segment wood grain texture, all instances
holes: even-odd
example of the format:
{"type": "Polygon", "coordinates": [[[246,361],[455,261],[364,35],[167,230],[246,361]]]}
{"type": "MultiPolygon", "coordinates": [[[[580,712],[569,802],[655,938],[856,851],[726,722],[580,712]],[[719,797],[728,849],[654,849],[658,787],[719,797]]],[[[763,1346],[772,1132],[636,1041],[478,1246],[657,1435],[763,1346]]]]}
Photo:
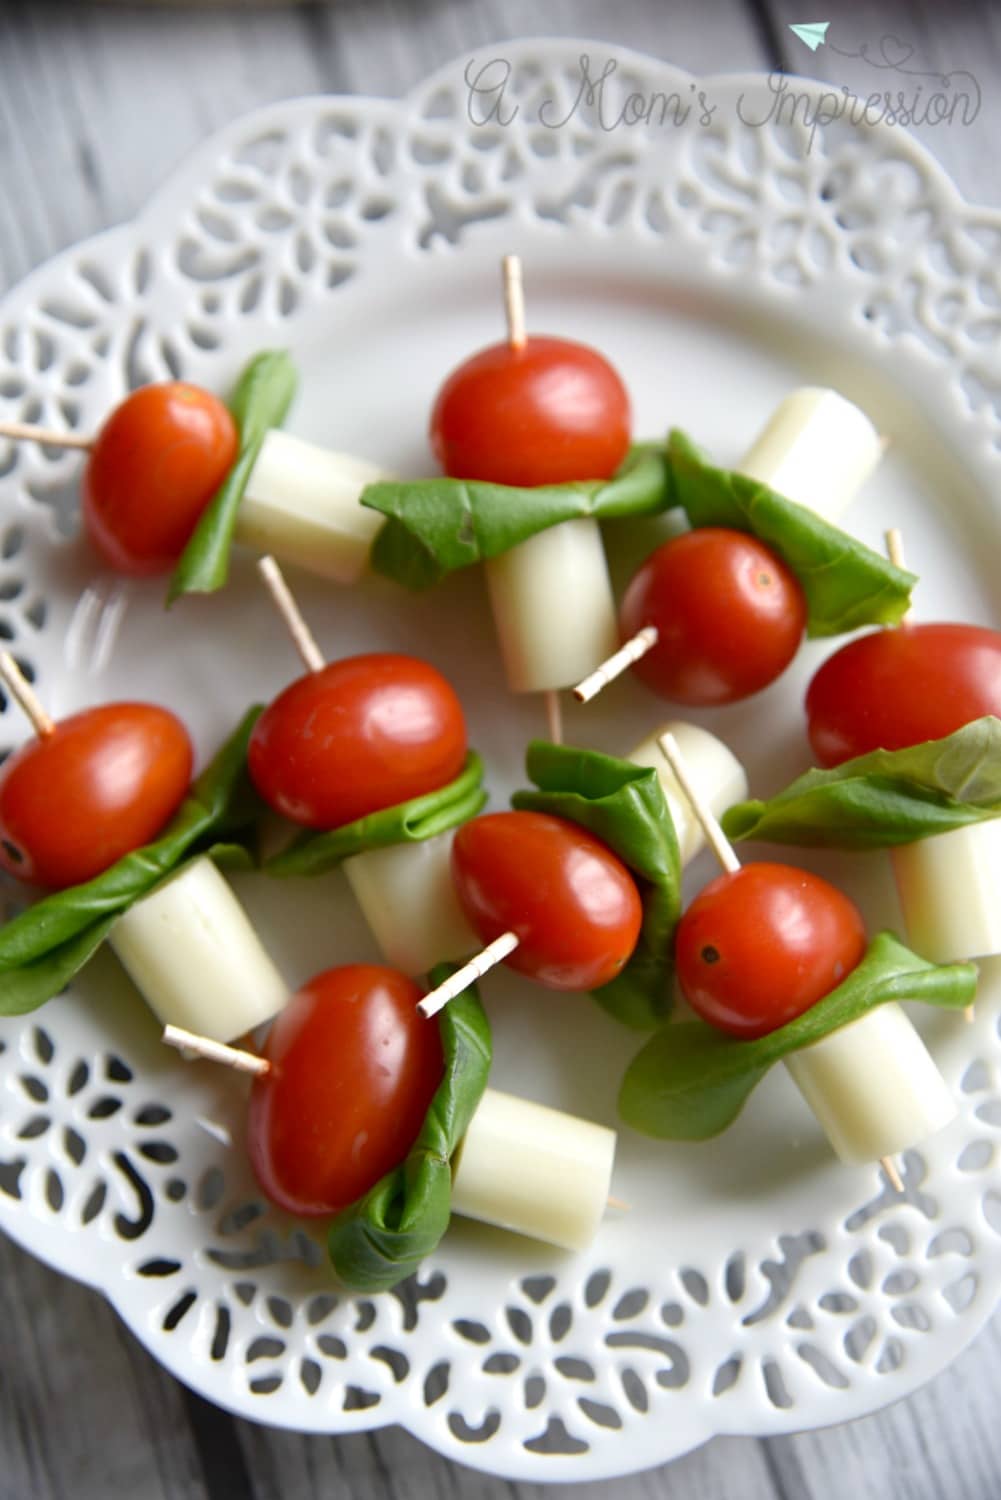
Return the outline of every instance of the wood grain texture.
{"type": "Polygon", "coordinates": [[[987,0],[963,0],[948,6],[937,0],[863,0],[848,7],[818,7],[825,14],[836,13],[828,34],[831,42],[813,53],[787,29],[789,24],[804,20],[801,0],[767,0],[783,67],[790,72],[823,79],[838,88],[847,86],[864,101],[874,92],[903,92],[907,102],[916,100],[919,110],[911,131],[941,161],[965,197],[973,202],[1001,206],[1001,176],[997,169],[997,143],[1001,130],[1001,8],[987,0]],[[974,120],[964,125],[961,111],[951,120],[936,125],[920,118],[932,93],[941,92],[951,100],[961,88],[969,91],[972,105],[980,98],[974,120]],[[951,85],[944,89],[937,79],[884,66],[883,39],[891,61],[913,48],[903,67],[925,73],[954,74],[951,85]],[[841,55],[864,50],[881,65],[841,55]]]}
{"type": "MultiPolygon", "coordinates": [[[[0,283],[10,286],[47,256],[102,228],[129,218],[184,154],[214,129],[248,109],[289,95],[325,91],[399,95],[451,56],[485,51],[521,34],[582,35],[654,52],[699,73],[785,66],[867,93],[868,67],[824,49],[812,55],[786,28],[803,17],[799,0],[544,0],[341,0],[330,6],[196,10],[40,1],[0,7],[0,283]]],[[[186,1391],[158,1368],[98,1296],[55,1275],[9,1244],[0,1242],[0,1500],[98,1500],[115,1493],[136,1500],[322,1500],[350,1493],[352,1500],[542,1500],[544,1487],[495,1481],[448,1463],[399,1430],[343,1438],[301,1437],[233,1420],[186,1391]]],[[[850,1426],[765,1442],[726,1438],[653,1473],[609,1484],[567,1486],[562,1493],[598,1500],[912,1500],[987,1500],[1001,1493],[1001,1430],[994,1411],[1001,1372],[1001,1320],[996,1320],[952,1369],[906,1403],[850,1426]]],[[[981,116],[973,126],[918,131],[968,195],[981,202],[1001,202],[995,158],[1001,115],[1001,15],[991,0],[943,5],[933,0],[858,0],[832,23],[833,39],[849,50],[894,32],[935,68],[972,68],[984,90],[981,116]]]]}

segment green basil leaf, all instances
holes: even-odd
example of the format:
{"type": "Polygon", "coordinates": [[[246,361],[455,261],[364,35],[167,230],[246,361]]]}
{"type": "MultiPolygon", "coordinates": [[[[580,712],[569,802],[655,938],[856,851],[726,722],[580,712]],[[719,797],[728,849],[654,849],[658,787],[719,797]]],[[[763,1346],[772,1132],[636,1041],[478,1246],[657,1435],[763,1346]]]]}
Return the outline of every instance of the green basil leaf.
{"type": "Polygon", "coordinates": [[[973,964],[936,966],[918,957],[886,931],[875,936],[861,962],[838,987],[802,1015],[764,1037],[749,1041],[734,1038],[700,1020],[664,1027],[649,1040],[627,1069],[619,1094],[619,1111],[624,1121],[638,1131],[661,1139],[702,1140],[717,1135],[735,1120],[750,1093],[771,1066],[790,1053],[813,1044],[888,1001],[919,1001],[949,1009],[964,1009],[976,993],[977,971],[973,964]]]}
{"type": "Polygon", "coordinates": [[[0,928],[0,1014],[20,1013],[52,998],[87,961],[115,919],[192,856],[208,851],[232,862],[235,838],[252,831],[259,806],[245,770],[247,743],[261,710],[258,706],[251,711],[195,783],[165,832],[155,841],[127,855],[92,880],[45,897],[0,928]]]}
{"type": "Polygon", "coordinates": [[[187,592],[212,592],[224,586],[228,576],[230,551],[240,503],[267,432],[283,423],[296,391],[298,376],[290,356],[284,351],[264,351],[251,360],[242,373],[228,405],[238,427],[240,442],[237,457],[227,477],[199,519],[172,576],[168,592],[168,605],[187,592]]]}
{"type": "Polygon", "coordinates": [[[436,791],[380,811],[328,832],[308,832],[298,837],[285,849],[265,862],[264,871],[274,876],[318,875],[336,866],[348,857],[388,845],[423,841],[458,826],[481,811],[488,798],[482,785],[483,762],[477,753],[470,751],[459,777],[436,791]]]}
{"type": "Polygon", "coordinates": [[[986,715],[948,736],[895,751],[879,750],[847,761],[830,770],[812,769],[768,801],[752,800],[731,806],[722,819],[725,832],[733,839],[758,839],[777,843],[859,850],[893,847],[1001,815],[1001,719],[986,715]]]}
{"type": "Polygon", "coordinates": [[[814,638],[846,633],[866,624],[894,624],[906,614],[916,576],[899,568],[809,510],[786,499],[761,481],[714,466],[687,436],[675,428],[670,435],[667,450],[672,505],[683,507],[693,527],[720,526],[751,533],[778,555],[796,575],[805,593],[808,610],[807,634],[814,638]]]}
{"type": "Polygon", "coordinates": [[[532,536],[562,522],[583,517],[606,519],[653,514],[664,509],[668,502],[667,466],[661,445],[634,445],[616,474],[609,479],[524,488],[444,477],[405,482],[380,482],[366,487],[360,502],[388,517],[373,543],[371,559],[374,570],[415,591],[428,588],[452,572],[502,554],[532,536]]]}
{"type": "MultiPolygon", "coordinates": [[[[336,1216],[329,1231],[328,1251],[336,1276],[345,1287],[358,1292],[387,1291],[411,1274],[423,1259],[435,1249],[450,1223],[451,1161],[464,1136],[485,1089],[493,1054],[489,1023],[475,988],[470,988],[442,1010],[438,1018],[445,1061],[445,1073],[430,1105],[418,1137],[404,1162],[381,1179],[365,1196],[336,1216]]],[[[440,964],[430,976],[432,986],[441,983],[456,967],[440,964]]]]}
{"type": "Polygon", "coordinates": [[[606,844],[637,877],[643,901],[643,923],[639,940],[630,961],[612,981],[593,992],[595,999],[616,1019],[634,1029],[648,1029],[664,1022],[672,1007],[672,948],[674,931],[681,909],[681,868],[676,833],[656,770],[593,751],[533,740],[526,756],[526,772],[539,791],[517,791],[511,801],[516,808],[550,813],[581,825],[606,844]]]}
{"type": "Polygon", "coordinates": [[[53,947],[39,957],[0,974],[0,1015],[7,1016],[24,1014],[36,1009],[61,992],[69,982],[86,964],[104,941],[117,918],[117,913],[93,921],[66,941],[53,947]]]}

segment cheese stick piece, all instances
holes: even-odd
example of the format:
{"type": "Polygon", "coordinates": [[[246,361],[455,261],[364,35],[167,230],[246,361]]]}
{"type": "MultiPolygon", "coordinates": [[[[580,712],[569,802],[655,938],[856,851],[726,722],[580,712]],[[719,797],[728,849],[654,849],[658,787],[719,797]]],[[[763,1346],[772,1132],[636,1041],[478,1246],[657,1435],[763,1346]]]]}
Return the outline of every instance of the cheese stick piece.
{"type": "Polygon", "coordinates": [[[617,1139],[614,1130],[514,1096],[487,1088],[453,1163],[452,1211],[568,1249],[584,1249],[592,1242],[606,1208],[617,1139]]]}
{"type": "Polygon", "coordinates": [[[426,973],[437,963],[465,959],[482,945],[469,925],[459,904],[451,874],[451,857],[454,829],[433,838],[413,843],[397,844],[365,852],[345,860],[342,866],[367,922],[387,962],[412,978],[426,973]]]}
{"type": "Polygon", "coordinates": [[[513,692],[541,692],[571,687],[595,670],[618,646],[616,611],[600,529],[596,521],[584,518],[564,522],[532,537],[485,564],[488,590],[509,686],[513,692]]]}
{"type": "Polygon", "coordinates": [[[879,434],[861,410],[831,389],[806,387],[793,391],[780,403],[738,468],[741,473],[764,482],[790,500],[812,510],[829,522],[836,523],[883,456],[879,434]]]}
{"type": "Polygon", "coordinates": [[[360,505],[359,496],[367,484],[394,477],[367,461],[325,449],[273,428],[266,435],[238,509],[235,536],[240,543],[342,584],[355,583],[366,568],[369,550],[384,517],[360,505]]]}
{"type": "Polygon", "coordinates": [[[683,721],[670,721],[659,727],[631,751],[626,758],[637,765],[653,767],[657,772],[677,834],[682,865],[688,863],[705,845],[705,835],[688,799],[680,788],[668,763],[659,747],[658,739],[666,733],[672,734],[677,742],[695,788],[718,819],[725,810],[748,796],[748,779],[743,767],[725,743],[705,729],[683,721]]]}
{"type": "Polygon", "coordinates": [[[202,856],[131,907],[113,926],[108,941],[159,1020],[223,1043],[232,1041],[275,1015],[285,1004],[290,991],[261,943],[241,904],[210,859],[202,856]]]}
{"type": "Polygon", "coordinates": [[[957,1113],[956,1104],[918,1032],[900,1006],[892,1002],[877,1007],[858,1020],[786,1058],[786,1066],[825,1131],[838,1157],[848,1164],[860,1164],[891,1157],[922,1142],[951,1121],[957,1113]]]}
{"type": "Polygon", "coordinates": [[[959,828],[891,849],[891,858],[909,944],[924,958],[940,964],[1001,954],[1001,819],[993,819],[959,828]]]}

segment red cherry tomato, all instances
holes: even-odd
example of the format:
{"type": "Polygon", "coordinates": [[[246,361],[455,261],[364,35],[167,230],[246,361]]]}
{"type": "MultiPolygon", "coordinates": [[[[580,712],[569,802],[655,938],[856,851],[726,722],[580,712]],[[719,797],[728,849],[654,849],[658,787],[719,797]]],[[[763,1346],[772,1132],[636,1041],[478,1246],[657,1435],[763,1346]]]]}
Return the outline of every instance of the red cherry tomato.
{"type": "Polygon", "coordinates": [[[83,513],[86,530],[97,551],[117,570],[136,577],[166,571],[176,563],[199,518],[236,460],[239,439],[236,425],[226,406],[210,392],[186,383],[170,382],[143,387],[126,398],[111,414],[96,437],[83,476],[83,513]]]}
{"type": "Polygon", "coordinates": [[[264,1051],[272,1069],[253,1083],[248,1116],[248,1147],[254,1172],[268,1199],[300,1217],[330,1214],[360,1198],[386,1173],[404,1159],[417,1136],[444,1069],[438,1023],[422,1018],[416,1007],[423,993],[410,979],[388,967],[358,964],[330,969],[318,975],[292,997],[271,1028],[264,1051]]]}
{"type": "Polygon", "coordinates": [[[820,765],[828,767],[877,749],[898,749],[946,736],[985,714],[1001,716],[1001,633],[967,624],[921,623],[880,630],[855,639],[830,656],[813,677],[806,696],[809,740],[820,765]]]}
{"type": "Polygon", "coordinates": [[[344,659],[293,681],[262,714],[251,737],[247,759],[252,780],[263,798],[278,812],[304,826],[328,830],[442,787],[458,775],[464,764],[467,745],[465,722],[457,696],[445,678],[426,662],[404,655],[370,654],[344,659]]]}
{"type": "Polygon", "coordinates": [[[679,983],[687,1001],[709,1024],[744,1039],[759,1038],[795,1018],[836,987],[861,960],[866,944],[863,920],[856,906],[833,885],[803,870],[782,864],[756,863],[718,877],[704,888],[685,912],[677,928],[675,956],[679,983]]]}
{"type": "Polygon", "coordinates": [[[612,366],[595,350],[576,342],[550,337],[531,337],[518,349],[504,342],[483,349],[452,371],[437,396],[431,419],[431,444],[445,474],[518,486],[532,486],[611,476],[625,457],[630,438],[630,404],[624,385],[612,366]]]}
{"type": "Polygon", "coordinates": [[[615,977],[631,956],[639,936],[642,917],[640,897],[631,873],[605,845],[574,823],[536,812],[517,811],[479,816],[458,829],[453,845],[452,872],[459,900],[470,923],[485,944],[510,930],[519,937],[519,946],[505,962],[554,990],[595,990],[615,977]]]}
{"type": "Polygon", "coordinates": [[[625,641],[650,624],[659,632],[656,645],[633,666],[636,673],[649,688],[668,701],[701,706],[730,703],[753,694],[771,683],[793,659],[802,638],[807,614],[802,588],[787,567],[757,540],[742,533],[719,528],[700,528],[664,543],[644,562],[630,583],[620,608],[620,627],[625,641]]]}
{"type": "Polygon", "coordinates": [[[87,710],[58,722],[50,734],[30,742],[9,758],[0,772],[0,865],[23,881],[60,889],[93,878],[126,854],[153,840],[186,796],[192,769],[192,747],[181,720],[164,708],[140,703],[114,703],[87,710]]]}

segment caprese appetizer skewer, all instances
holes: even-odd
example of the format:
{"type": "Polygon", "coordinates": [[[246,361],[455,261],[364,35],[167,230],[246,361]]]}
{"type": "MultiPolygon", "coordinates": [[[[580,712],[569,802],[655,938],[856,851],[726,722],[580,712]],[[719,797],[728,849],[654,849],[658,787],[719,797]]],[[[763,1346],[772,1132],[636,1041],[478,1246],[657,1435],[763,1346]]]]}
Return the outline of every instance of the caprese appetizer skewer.
{"type": "MultiPolygon", "coordinates": [[[[588,702],[631,666],[645,684],[667,700],[698,706],[733,702],[769,685],[793,659],[802,638],[807,614],[802,588],[788,567],[755,537],[721,527],[699,527],[663,543],[637,570],[623,598],[619,616],[621,646],[573,689],[578,702],[588,702]]],[[[790,500],[832,521],[838,517],[879,461],[884,445],[870,422],[859,409],[831,389],[796,389],[781,403],[738,467],[740,474],[763,482],[790,500]]]]}
{"type": "MultiPolygon", "coordinates": [[[[252,734],[248,755],[249,772],[262,798],[280,815],[307,828],[327,832],[441,788],[459,776],[467,762],[466,725],[459,700],[447,680],[429,664],[413,657],[380,653],[327,663],[273,557],[260,560],[260,574],[308,671],[293,682],[266,709],[252,734]]],[[[457,900],[450,871],[453,830],[449,829],[424,840],[371,848],[343,859],[342,866],[373,935],[387,959],[413,976],[428,972],[434,964],[466,957],[478,944],[457,900]]]]}
{"type": "MultiPolygon", "coordinates": [[[[160,1021],[193,1028],[219,1041],[230,1041],[271,1018],[287,999],[288,987],[265,950],[239,901],[209,855],[182,836],[178,851],[165,856],[156,840],[169,841],[173,815],[184,816],[192,766],[192,748],[184,725],[169,711],[150,704],[116,703],[96,706],[56,723],[49,717],[10,654],[0,655],[0,679],[30,717],[38,738],[10,756],[0,773],[0,864],[20,879],[71,895],[78,886],[83,912],[60,939],[60,916],[47,917],[54,934],[34,933],[35,946],[22,942],[24,966],[58,955],[60,944],[85,939],[88,925],[97,924],[97,943],[106,939],[160,1021]],[[134,853],[148,867],[136,883],[122,871],[134,853]],[[95,889],[106,872],[115,878],[107,889],[95,889]]],[[[86,961],[94,947],[88,947],[75,967],[86,961]]]]}
{"type": "MultiPolygon", "coordinates": [[[[508,341],[479,351],[450,374],[437,396],[431,421],[432,445],[446,475],[530,487],[610,477],[625,458],[630,438],[630,402],[623,383],[608,361],[590,347],[564,339],[527,335],[520,258],[508,254],[502,263],[508,341]]],[[[599,525],[594,519],[580,518],[557,524],[486,561],[486,580],[509,687],[516,693],[544,693],[551,740],[562,739],[559,694],[606,658],[616,642],[615,606],[599,525]]]]}
{"type": "MultiPolygon", "coordinates": [[[[684,761],[669,733],[661,739],[662,750],[695,811],[725,872],[701,892],[682,917],[675,940],[678,979],[687,1000],[704,1020],[742,1039],[762,1036],[792,1020],[833,990],[861,960],[865,950],[865,930],[859,910],[838,889],[800,869],[774,863],[742,866],[726,836],[688,778],[684,761]]],[[[894,1191],[904,1191],[894,1156],[946,1125],[957,1114],[954,1099],[914,1027],[896,1002],[889,1002],[785,1058],[787,1067],[842,1160],[858,1164],[877,1159],[894,1191]]]]}
{"type": "MultiPolygon", "coordinates": [[[[392,968],[354,963],[316,975],[294,995],[267,1035],[262,1056],[217,1045],[169,1028],[163,1039],[189,1057],[200,1056],[255,1075],[249,1103],[248,1137],[252,1166],[267,1197],[283,1210],[305,1217],[329,1217],[360,1199],[407,1156],[444,1073],[440,1028],[420,1016],[417,984],[392,968]]],[[[592,1242],[607,1207],[625,1206],[609,1196],[617,1133],[606,1127],[488,1087],[482,1091],[465,1132],[452,1153],[451,1211],[569,1249],[583,1249],[592,1242]]]]}
{"type": "MultiPolygon", "coordinates": [[[[236,541],[256,551],[274,552],[285,560],[338,583],[355,583],[367,565],[369,549],[383,518],[358,504],[364,487],[393,476],[373,463],[310,443],[269,424],[248,450],[241,447],[245,438],[227,405],[208,389],[176,380],[141,387],[123,398],[93,435],[12,421],[0,422],[0,439],[35,442],[45,447],[78,449],[88,454],[81,479],[84,529],[96,550],[115,570],[135,577],[167,572],[176,566],[202,517],[239,462],[246,464],[233,534],[236,541]]],[[[287,405],[294,379],[289,365],[285,383],[290,389],[273,403],[272,421],[277,420],[287,405]]],[[[279,358],[265,354],[247,368],[245,379],[263,360],[279,358]]]]}
{"type": "MultiPolygon", "coordinates": [[[[1001,633],[968,624],[915,623],[910,610],[895,629],[878,631],[851,642],[823,663],[810,683],[806,700],[809,739],[820,764],[829,768],[877,750],[893,751],[944,738],[983,717],[1001,718],[1001,633]]],[[[939,963],[986,957],[1001,952],[1001,928],[996,893],[1001,876],[1001,819],[992,816],[892,847],[890,856],[908,940],[922,956],[939,963]]],[[[894,529],[886,531],[887,554],[897,566],[904,566],[902,533],[894,529]]],[[[966,1008],[966,1020],[973,1020],[973,1007],[966,1008]]]]}

